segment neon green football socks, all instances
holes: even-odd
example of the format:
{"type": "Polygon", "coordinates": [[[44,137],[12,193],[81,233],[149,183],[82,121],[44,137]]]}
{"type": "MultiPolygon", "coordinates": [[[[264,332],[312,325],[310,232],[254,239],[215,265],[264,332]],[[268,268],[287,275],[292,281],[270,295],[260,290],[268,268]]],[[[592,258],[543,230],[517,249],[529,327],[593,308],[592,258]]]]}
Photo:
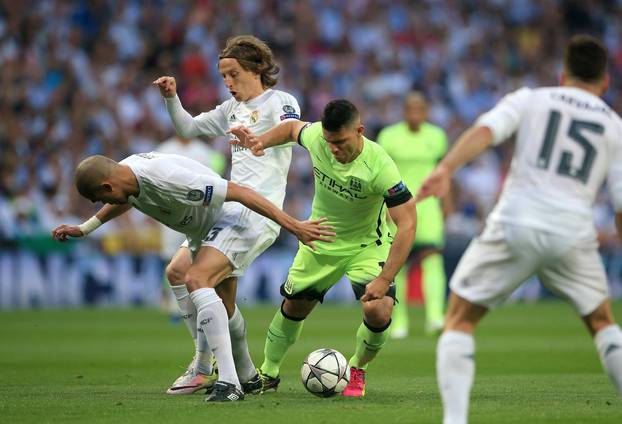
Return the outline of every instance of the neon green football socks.
{"type": "Polygon", "coordinates": [[[260,368],[263,374],[274,378],[278,377],[282,362],[290,346],[294,344],[298,339],[302,331],[304,320],[297,321],[285,317],[279,307],[273,318],[268,330],[264,348],[264,361],[260,368]]]}
{"type": "Polygon", "coordinates": [[[389,335],[388,329],[391,324],[391,320],[384,328],[370,328],[364,321],[358,328],[356,336],[356,346],[354,355],[349,361],[349,366],[365,370],[369,362],[374,359],[377,354],[382,348],[384,346],[389,335]]]}
{"type": "Polygon", "coordinates": [[[442,326],[444,317],[446,290],[446,278],[444,268],[443,258],[441,254],[437,253],[425,257],[422,263],[422,280],[426,314],[426,329],[430,332],[429,330],[434,330],[436,326],[442,326]]]}
{"type": "Polygon", "coordinates": [[[396,290],[396,296],[397,302],[394,306],[392,314],[392,322],[390,331],[393,338],[403,338],[408,334],[409,326],[408,303],[407,297],[408,289],[408,266],[404,265],[399,271],[395,278],[396,290]]]}

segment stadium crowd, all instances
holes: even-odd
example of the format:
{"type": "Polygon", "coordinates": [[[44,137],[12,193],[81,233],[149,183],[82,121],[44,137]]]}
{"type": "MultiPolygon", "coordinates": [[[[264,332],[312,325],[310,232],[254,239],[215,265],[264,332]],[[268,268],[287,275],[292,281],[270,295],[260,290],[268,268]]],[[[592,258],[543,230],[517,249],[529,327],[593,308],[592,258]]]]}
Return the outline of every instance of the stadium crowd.
{"type": "MultiPolygon", "coordinates": [[[[0,216],[0,247],[32,246],[31,241],[49,239],[49,230],[61,221],[80,222],[80,217],[91,216],[96,206],[79,199],[71,183],[73,168],[82,157],[100,153],[119,160],[133,153],[152,150],[175,133],[158,90],[150,83],[160,75],[176,76],[183,105],[194,115],[207,110],[229,97],[216,66],[219,51],[231,35],[250,33],[263,39],[272,47],[281,70],[277,87],[297,96],[304,120],[316,120],[326,101],[343,96],[360,106],[370,139],[384,126],[401,120],[403,94],[412,89],[422,90],[429,99],[430,120],[446,130],[451,140],[503,94],[521,86],[555,85],[561,65],[558,54],[571,32],[588,32],[603,38],[611,54],[611,85],[605,100],[617,111],[622,110],[622,5],[620,1],[492,0],[350,0],[346,2],[338,0],[134,1],[107,0],[79,1],[43,0],[0,3],[0,216]]],[[[454,192],[454,204],[447,221],[448,237],[469,238],[478,232],[499,191],[509,163],[512,144],[508,142],[461,171],[454,192]]],[[[313,187],[312,174],[306,155],[296,154],[290,172],[286,210],[302,217],[309,213],[313,187]]],[[[604,245],[617,243],[611,211],[604,192],[596,205],[595,217],[604,245]]],[[[125,229],[158,228],[138,214],[129,214],[119,225],[125,229]]],[[[224,139],[204,140],[226,156],[230,147],[224,139]]],[[[282,243],[295,243],[284,234],[282,243]]],[[[120,229],[109,225],[109,233],[120,229]]]]}

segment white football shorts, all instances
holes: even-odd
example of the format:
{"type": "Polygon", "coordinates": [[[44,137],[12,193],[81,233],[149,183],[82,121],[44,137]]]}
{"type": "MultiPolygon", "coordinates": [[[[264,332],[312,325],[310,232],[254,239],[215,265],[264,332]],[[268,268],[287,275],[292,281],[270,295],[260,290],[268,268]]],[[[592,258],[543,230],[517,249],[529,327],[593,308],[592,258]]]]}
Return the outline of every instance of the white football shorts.
{"type": "Polygon", "coordinates": [[[272,221],[237,203],[225,203],[220,216],[200,244],[189,245],[187,238],[181,246],[189,248],[194,258],[200,247],[205,246],[213,247],[221,252],[228,258],[232,265],[233,271],[230,276],[239,277],[243,275],[250,264],[262,253],[274,243],[279,233],[272,221]]]}
{"type": "Polygon", "coordinates": [[[594,311],[609,295],[607,279],[602,261],[597,249],[596,240],[586,242],[519,225],[495,223],[488,223],[482,234],[473,240],[462,257],[451,279],[450,287],[453,292],[472,303],[492,309],[504,302],[522,283],[535,274],[544,286],[552,292],[569,301],[581,317],[594,311]]]}

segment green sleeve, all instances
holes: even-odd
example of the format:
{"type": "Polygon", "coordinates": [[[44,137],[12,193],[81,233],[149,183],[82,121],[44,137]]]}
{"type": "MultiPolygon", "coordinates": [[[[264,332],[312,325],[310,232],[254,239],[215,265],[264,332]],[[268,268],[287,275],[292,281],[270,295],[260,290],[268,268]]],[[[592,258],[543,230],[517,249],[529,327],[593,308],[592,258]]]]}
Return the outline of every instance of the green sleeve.
{"type": "Polygon", "coordinates": [[[394,200],[406,198],[407,201],[411,196],[403,181],[399,171],[394,161],[383,151],[380,159],[377,163],[377,177],[375,181],[375,189],[377,193],[382,194],[386,201],[388,206],[390,207],[394,200]]]}
{"type": "Polygon", "coordinates": [[[301,130],[298,136],[298,143],[309,151],[317,151],[317,147],[322,141],[322,135],[323,137],[321,122],[307,123],[301,130]]]}

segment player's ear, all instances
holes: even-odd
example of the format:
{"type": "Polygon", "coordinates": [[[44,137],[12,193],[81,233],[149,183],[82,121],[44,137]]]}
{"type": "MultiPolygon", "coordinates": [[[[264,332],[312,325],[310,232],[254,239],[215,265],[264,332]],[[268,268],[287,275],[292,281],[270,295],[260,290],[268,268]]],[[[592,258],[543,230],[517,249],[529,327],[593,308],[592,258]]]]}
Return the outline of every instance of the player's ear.
{"type": "Polygon", "coordinates": [[[361,123],[359,123],[358,127],[356,129],[358,135],[361,136],[364,134],[364,130],[365,128],[363,124],[361,123]]]}
{"type": "Polygon", "coordinates": [[[101,190],[105,191],[106,192],[111,192],[113,191],[113,187],[112,186],[109,182],[105,181],[103,182],[102,182],[100,186],[101,190]]]}

